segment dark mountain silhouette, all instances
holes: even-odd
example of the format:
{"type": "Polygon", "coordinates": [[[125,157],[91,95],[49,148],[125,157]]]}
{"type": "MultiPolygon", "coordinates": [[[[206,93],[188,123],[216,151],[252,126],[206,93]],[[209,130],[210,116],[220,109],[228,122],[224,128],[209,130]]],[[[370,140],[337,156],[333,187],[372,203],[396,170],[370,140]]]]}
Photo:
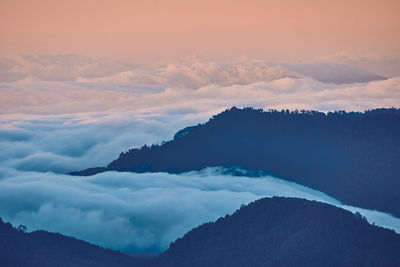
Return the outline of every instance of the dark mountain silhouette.
{"type": "Polygon", "coordinates": [[[36,231],[29,233],[24,232],[25,228],[22,226],[15,228],[10,224],[5,222],[0,218],[0,266],[12,267],[17,266],[43,267],[48,266],[68,267],[93,266],[102,267],[115,266],[119,267],[126,266],[142,266],[147,259],[134,258],[134,257],[115,251],[109,249],[105,249],[77,239],[59,234],[42,231],[36,231]]]}
{"type": "Polygon", "coordinates": [[[234,107],[211,118],[207,123],[184,129],[178,132],[174,139],[161,145],[145,146],[139,149],[130,149],[104,168],[94,168],[71,174],[78,175],[89,175],[108,170],[142,172],[154,172],[163,171],[175,173],[201,169],[210,166],[240,167],[246,169],[260,171],[288,180],[297,182],[324,192],[350,205],[389,212],[400,217],[400,174],[400,109],[378,109],[362,113],[354,112],[347,113],[343,111],[326,114],[314,111],[264,111],[250,108],[238,109],[234,107]]]}
{"type": "Polygon", "coordinates": [[[393,231],[381,228],[369,224],[361,216],[330,205],[318,202],[291,198],[265,198],[254,202],[229,215],[219,219],[215,222],[204,224],[190,231],[182,238],[170,244],[170,248],[153,261],[153,266],[189,266],[193,267],[202,266],[293,266],[400,266],[400,236],[393,231]]]}

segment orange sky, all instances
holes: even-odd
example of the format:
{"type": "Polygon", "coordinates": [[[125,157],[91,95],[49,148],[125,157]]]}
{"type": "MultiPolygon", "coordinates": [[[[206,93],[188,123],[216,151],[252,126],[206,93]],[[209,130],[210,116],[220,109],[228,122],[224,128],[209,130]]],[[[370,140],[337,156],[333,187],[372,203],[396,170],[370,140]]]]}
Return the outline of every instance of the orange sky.
{"type": "Polygon", "coordinates": [[[388,57],[400,57],[400,0],[338,0],[334,1],[316,0],[250,0],[210,1],[172,0],[168,1],[136,0],[0,0],[0,54],[5,55],[19,53],[75,53],[111,57],[140,62],[154,62],[161,59],[180,57],[196,53],[206,58],[221,60],[237,59],[243,56],[280,61],[293,61],[333,54],[343,50],[358,54],[370,53],[388,57]]]}

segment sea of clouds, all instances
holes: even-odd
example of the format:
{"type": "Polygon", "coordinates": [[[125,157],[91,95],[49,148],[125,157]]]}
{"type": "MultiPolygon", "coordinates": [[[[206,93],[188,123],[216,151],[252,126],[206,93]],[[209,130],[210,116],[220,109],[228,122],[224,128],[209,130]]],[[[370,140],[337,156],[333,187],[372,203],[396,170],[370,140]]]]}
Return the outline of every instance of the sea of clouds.
{"type": "Polygon", "coordinates": [[[52,115],[59,114],[131,112],[138,114],[190,113],[215,112],[234,105],[241,106],[252,106],[264,108],[314,109],[324,111],[341,109],[350,110],[362,110],[379,107],[399,106],[400,89],[400,77],[385,78],[348,64],[319,62],[304,64],[281,64],[251,60],[224,63],[206,62],[196,58],[168,64],[160,64],[152,66],[142,66],[113,60],[73,55],[21,55],[13,57],[0,57],[0,114],[31,114],[52,115]]]}
{"type": "Polygon", "coordinates": [[[231,176],[224,174],[219,168],[209,168],[204,170],[177,175],[164,173],[128,173],[108,172],[88,177],[74,177],[52,173],[34,172],[23,172],[0,167],[0,213],[4,219],[16,225],[25,224],[29,230],[42,229],[61,233],[88,241],[102,246],[127,252],[139,252],[156,253],[165,250],[171,242],[182,236],[191,229],[205,222],[213,221],[220,217],[233,212],[242,205],[263,197],[281,196],[296,197],[325,202],[353,211],[358,211],[372,223],[393,229],[400,233],[400,220],[384,213],[345,206],[336,200],[320,192],[306,187],[269,176],[256,178],[231,176]]]}
{"type": "Polygon", "coordinates": [[[149,145],[172,139],[176,131],[199,120],[198,114],[177,115],[173,114],[165,115],[136,115],[132,113],[116,114],[93,113],[89,114],[75,114],[54,116],[50,115],[28,115],[4,116],[0,123],[0,166],[7,166],[22,171],[32,171],[62,173],[66,173],[94,166],[104,166],[117,157],[121,152],[133,147],[139,147],[145,144],[149,145]]]}
{"type": "Polygon", "coordinates": [[[70,172],[96,166],[104,166],[129,148],[153,144],[172,139],[175,133],[184,127],[205,122],[212,116],[231,106],[251,106],[257,108],[333,110],[363,110],[382,107],[400,107],[400,76],[385,79],[353,67],[333,64],[305,65],[280,65],[258,61],[225,63],[185,62],[146,67],[111,60],[71,55],[24,56],[0,59],[0,217],[15,224],[25,224],[29,230],[43,229],[73,236],[107,247],[132,252],[158,252],[164,250],[170,242],[196,226],[232,212],[244,204],[265,196],[292,196],[327,202],[354,211],[358,211],[376,224],[400,231],[399,219],[383,213],[344,206],[336,200],[318,191],[272,177],[249,178],[225,175],[217,168],[177,175],[162,173],[146,173],[142,174],[109,172],[90,177],[73,177],[65,174],[70,172]],[[355,79],[349,81],[343,71],[355,79]]]}

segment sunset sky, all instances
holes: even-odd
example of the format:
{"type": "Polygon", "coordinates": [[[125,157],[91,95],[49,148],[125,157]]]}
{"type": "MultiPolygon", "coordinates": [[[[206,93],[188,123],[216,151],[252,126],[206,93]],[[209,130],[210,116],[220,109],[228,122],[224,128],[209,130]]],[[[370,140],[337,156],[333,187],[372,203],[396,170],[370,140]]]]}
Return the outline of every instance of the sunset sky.
{"type": "Polygon", "coordinates": [[[3,56],[18,54],[69,53],[108,57],[142,63],[153,63],[162,60],[168,60],[195,54],[210,60],[235,60],[246,57],[277,61],[296,62],[337,55],[355,58],[361,57],[376,60],[392,60],[400,58],[400,2],[396,0],[340,0],[336,1],[314,0],[259,0],[186,1],[180,0],[161,1],[149,0],[143,1],[107,0],[0,0],[0,52],[3,56]]]}

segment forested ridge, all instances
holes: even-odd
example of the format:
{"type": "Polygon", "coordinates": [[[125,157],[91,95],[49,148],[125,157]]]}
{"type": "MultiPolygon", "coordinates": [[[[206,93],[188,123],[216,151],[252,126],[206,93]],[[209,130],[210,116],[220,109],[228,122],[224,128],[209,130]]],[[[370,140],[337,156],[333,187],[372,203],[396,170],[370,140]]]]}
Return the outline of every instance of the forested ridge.
{"type": "Polygon", "coordinates": [[[49,266],[68,267],[72,266],[81,267],[88,267],[92,266],[105,267],[111,266],[122,267],[129,266],[134,267],[143,265],[144,259],[137,258],[115,251],[109,249],[105,249],[81,240],[56,233],[52,233],[42,230],[30,232],[26,232],[26,227],[21,225],[15,229],[10,223],[5,223],[0,217],[0,266],[9,267],[42,267],[49,266]]]}
{"type": "Polygon", "coordinates": [[[277,177],[297,182],[324,192],[350,205],[389,212],[400,217],[400,194],[398,188],[400,188],[400,110],[395,108],[370,110],[365,112],[346,112],[342,111],[326,113],[314,111],[306,111],[272,110],[266,111],[249,108],[239,109],[234,107],[212,117],[207,123],[184,129],[178,132],[173,140],[158,145],[144,146],[139,149],[131,149],[123,153],[106,167],[90,169],[72,174],[79,175],[89,175],[108,170],[142,172],[154,172],[163,171],[174,173],[196,170],[212,166],[239,167],[271,174],[277,177]]]}
{"type": "Polygon", "coordinates": [[[190,266],[194,267],[207,266],[239,266],[336,266],[400,266],[400,236],[393,231],[371,225],[361,216],[330,205],[319,202],[292,198],[274,198],[261,199],[241,208],[233,214],[219,219],[215,222],[206,223],[192,230],[183,237],[172,243],[169,249],[154,260],[154,266],[176,267],[181,266],[190,266]]]}

